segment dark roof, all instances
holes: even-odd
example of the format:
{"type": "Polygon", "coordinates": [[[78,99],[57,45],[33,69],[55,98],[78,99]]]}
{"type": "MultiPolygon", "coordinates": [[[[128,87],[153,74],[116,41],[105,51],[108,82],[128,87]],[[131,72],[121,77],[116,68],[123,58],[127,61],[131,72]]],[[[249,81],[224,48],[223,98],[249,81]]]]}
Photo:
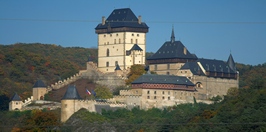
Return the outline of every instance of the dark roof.
{"type": "Polygon", "coordinates": [[[121,70],[120,66],[118,65],[120,64],[117,64],[115,70],[121,70]]]}
{"type": "Polygon", "coordinates": [[[180,69],[181,70],[189,69],[194,75],[205,75],[202,70],[197,63],[198,62],[188,62],[184,64],[180,69]]]}
{"type": "Polygon", "coordinates": [[[11,101],[21,101],[21,99],[17,93],[15,93],[11,99],[11,101]]]}
{"type": "Polygon", "coordinates": [[[141,76],[137,79],[132,82],[132,84],[140,84],[144,83],[159,84],[170,84],[183,85],[194,86],[194,85],[190,80],[185,77],[181,76],[167,75],[163,75],[149,74],[145,74],[141,76]]]}
{"type": "Polygon", "coordinates": [[[198,59],[197,61],[201,63],[202,67],[208,72],[214,72],[229,73],[234,73],[236,72],[232,70],[227,63],[221,60],[217,60],[205,59],[198,59]]]}
{"type": "Polygon", "coordinates": [[[76,85],[71,85],[69,86],[68,86],[67,90],[63,98],[62,99],[62,100],[71,99],[82,99],[79,94],[75,86],[76,85]]]}
{"type": "Polygon", "coordinates": [[[152,57],[147,58],[147,60],[164,59],[176,59],[174,58],[181,59],[195,59],[195,60],[197,59],[196,55],[192,54],[186,49],[186,53],[185,55],[184,50],[185,46],[180,42],[182,41],[174,41],[173,43],[170,41],[168,41],[164,43],[156,53],[151,56],[152,57]]]}
{"type": "Polygon", "coordinates": [[[236,66],[234,60],[232,56],[232,54],[230,54],[228,59],[227,62],[227,63],[231,69],[235,72],[236,72],[236,66]]]}
{"type": "Polygon", "coordinates": [[[114,28],[124,27],[139,28],[147,28],[148,30],[148,27],[144,22],[138,23],[138,19],[135,15],[130,8],[123,8],[121,9],[117,9],[113,10],[113,11],[106,20],[104,26],[102,23],[98,24],[96,28],[94,29],[105,29],[109,27],[114,28]]]}
{"type": "Polygon", "coordinates": [[[130,51],[135,50],[144,51],[136,44],[134,44],[132,48],[131,47],[130,51]]]}
{"type": "Polygon", "coordinates": [[[39,81],[36,81],[33,87],[34,88],[46,88],[46,86],[42,80],[37,80],[39,81]]]}

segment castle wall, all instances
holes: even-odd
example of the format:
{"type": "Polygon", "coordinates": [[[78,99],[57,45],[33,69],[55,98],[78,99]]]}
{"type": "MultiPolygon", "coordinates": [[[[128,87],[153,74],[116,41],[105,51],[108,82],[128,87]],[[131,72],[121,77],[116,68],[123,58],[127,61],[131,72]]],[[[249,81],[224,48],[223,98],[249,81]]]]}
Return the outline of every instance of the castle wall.
{"type": "MultiPolygon", "coordinates": [[[[126,51],[130,50],[133,46],[134,44],[138,44],[143,51],[143,53],[146,53],[146,35],[145,33],[127,32],[117,32],[113,33],[110,33],[98,34],[98,69],[103,72],[105,73],[110,72],[114,72],[115,67],[117,62],[120,66],[122,70],[129,68],[130,68],[133,62],[132,57],[126,55],[126,51]]],[[[143,60],[139,63],[141,64],[145,64],[145,54],[142,54],[141,58],[136,62],[139,62],[139,60],[143,60]]]]}
{"type": "Polygon", "coordinates": [[[239,86],[238,82],[240,82],[236,79],[231,79],[221,78],[217,78],[202,76],[193,76],[191,80],[194,84],[195,84],[199,83],[203,85],[200,87],[196,87],[197,91],[198,89],[199,93],[201,93],[206,95],[206,99],[208,99],[214,96],[220,95],[221,96],[226,95],[229,88],[235,87],[238,88],[239,86]]]}
{"type": "Polygon", "coordinates": [[[44,99],[44,95],[47,93],[47,89],[45,88],[33,88],[33,100],[43,100],[44,99]]]}
{"type": "Polygon", "coordinates": [[[177,75],[178,70],[185,64],[183,63],[166,63],[164,64],[151,64],[149,65],[150,69],[150,71],[153,71],[160,75],[177,75]]]}
{"type": "Polygon", "coordinates": [[[9,104],[9,111],[16,110],[21,110],[23,102],[21,101],[10,101],[9,104]]]}

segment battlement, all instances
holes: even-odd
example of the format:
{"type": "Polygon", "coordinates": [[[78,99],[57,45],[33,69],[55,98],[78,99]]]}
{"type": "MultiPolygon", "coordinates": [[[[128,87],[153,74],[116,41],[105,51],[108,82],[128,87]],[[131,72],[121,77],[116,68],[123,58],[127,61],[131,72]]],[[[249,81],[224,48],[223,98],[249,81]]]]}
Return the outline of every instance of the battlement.
{"type": "Polygon", "coordinates": [[[67,77],[69,78],[62,80],[64,81],[60,80],[54,84],[52,84],[47,88],[48,92],[52,90],[53,89],[59,89],[70,84],[70,83],[74,82],[79,79],[80,79],[81,75],[80,72],[70,77],[67,77]]]}

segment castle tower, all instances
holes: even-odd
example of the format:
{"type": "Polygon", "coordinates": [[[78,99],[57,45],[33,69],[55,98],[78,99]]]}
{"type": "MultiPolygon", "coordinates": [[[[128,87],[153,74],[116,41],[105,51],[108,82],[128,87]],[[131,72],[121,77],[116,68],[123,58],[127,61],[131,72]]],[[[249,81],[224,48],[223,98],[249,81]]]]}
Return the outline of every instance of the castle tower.
{"type": "Polygon", "coordinates": [[[22,103],[23,103],[21,99],[16,92],[11,99],[10,103],[9,104],[9,109],[10,111],[15,110],[20,110],[22,107],[22,103]]]}
{"type": "Polygon", "coordinates": [[[75,113],[75,112],[79,110],[78,104],[78,100],[81,100],[82,99],[77,91],[76,87],[74,85],[70,85],[72,86],[69,86],[66,92],[61,101],[61,121],[64,122],[68,120],[71,115],[75,113]]]}
{"type": "Polygon", "coordinates": [[[34,102],[36,100],[44,100],[44,96],[47,92],[47,88],[45,84],[44,84],[42,80],[38,80],[37,83],[36,81],[33,87],[33,98],[34,102]]]}
{"type": "Polygon", "coordinates": [[[98,24],[94,31],[98,34],[98,69],[103,72],[113,72],[116,67],[116,64],[120,64],[121,70],[129,69],[132,65],[137,64],[145,64],[146,42],[146,34],[149,28],[145,23],[141,21],[141,15],[137,18],[130,8],[124,8],[122,9],[115,9],[109,16],[105,21],[105,17],[102,18],[102,23],[98,24]],[[142,49],[142,50],[133,56],[134,52],[130,52],[134,45],[136,45],[142,49]],[[133,60],[133,57],[137,57],[137,60],[133,60]]]}

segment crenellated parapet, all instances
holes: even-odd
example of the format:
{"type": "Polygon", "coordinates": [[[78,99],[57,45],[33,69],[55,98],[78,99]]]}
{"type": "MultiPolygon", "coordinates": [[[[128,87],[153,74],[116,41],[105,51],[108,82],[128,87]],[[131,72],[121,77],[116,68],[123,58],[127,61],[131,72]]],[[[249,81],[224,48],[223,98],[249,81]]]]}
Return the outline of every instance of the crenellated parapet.
{"type": "Polygon", "coordinates": [[[33,96],[31,96],[31,97],[24,100],[22,104],[22,107],[24,107],[32,103],[33,99],[33,96]]]}
{"type": "Polygon", "coordinates": [[[52,90],[53,89],[59,89],[70,84],[71,83],[76,81],[81,78],[81,76],[80,72],[70,77],[67,77],[69,78],[62,80],[64,81],[60,80],[54,84],[52,84],[47,88],[48,92],[52,90]]]}

